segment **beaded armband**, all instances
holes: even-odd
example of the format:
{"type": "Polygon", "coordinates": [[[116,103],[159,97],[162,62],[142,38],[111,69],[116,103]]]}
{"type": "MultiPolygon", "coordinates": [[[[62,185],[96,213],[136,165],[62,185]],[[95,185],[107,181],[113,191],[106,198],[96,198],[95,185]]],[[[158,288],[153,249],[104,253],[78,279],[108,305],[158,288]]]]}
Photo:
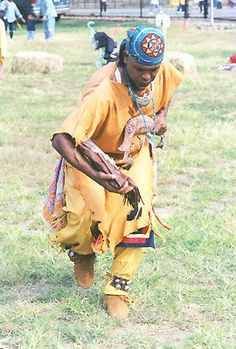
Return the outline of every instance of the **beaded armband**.
{"type": "Polygon", "coordinates": [[[124,291],[128,292],[127,291],[129,290],[129,286],[131,282],[131,280],[129,280],[119,277],[115,276],[114,275],[112,280],[111,285],[117,289],[124,291]]]}

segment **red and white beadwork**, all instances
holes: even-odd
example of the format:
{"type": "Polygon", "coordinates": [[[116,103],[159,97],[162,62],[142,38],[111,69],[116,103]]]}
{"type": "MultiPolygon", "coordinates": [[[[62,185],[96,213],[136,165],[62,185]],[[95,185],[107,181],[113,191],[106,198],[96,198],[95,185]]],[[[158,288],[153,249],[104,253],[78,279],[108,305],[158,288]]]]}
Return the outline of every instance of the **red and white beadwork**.
{"type": "Polygon", "coordinates": [[[164,53],[164,43],[160,37],[157,34],[153,33],[148,33],[144,38],[141,43],[141,48],[146,55],[152,57],[156,57],[164,53]]]}

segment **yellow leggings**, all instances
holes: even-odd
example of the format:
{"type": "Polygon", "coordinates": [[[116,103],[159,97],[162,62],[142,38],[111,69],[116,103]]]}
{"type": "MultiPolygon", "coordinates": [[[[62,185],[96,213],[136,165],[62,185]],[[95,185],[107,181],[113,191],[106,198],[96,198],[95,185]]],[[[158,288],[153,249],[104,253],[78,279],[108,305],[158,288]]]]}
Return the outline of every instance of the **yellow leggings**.
{"type": "MultiPolygon", "coordinates": [[[[86,230],[82,231],[78,234],[78,220],[76,215],[70,213],[69,224],[64,228],[57,232],[54,232],[51,237],[51,242],[64,247],[70,247],[72,246],[71,250],[79,254],[83,254],[84,255],[94,253],[91,247],[92,237],[89,226],[88,226],[86,230]]],[[[112,265],[112,270],[111,275],[123,278],[128,280],[132,280],[135,274],[143,259],[145,252],[146,248],[132,248],[116,247],[114,253],[112,265]]],[[[127,292],[115,288],[110,284],[111,280],[110,279],[105,288],[104,293],[114,295],[127,295],[127,292]]]]}
{"type": "MultiPolygon", "coordinates": [[[[140,265],[144,257],[145,252],[146,248],[130,248],[116,247],[112,265],[112,277],[117,276],[128,280],[132,280],[140,265]]],[[[104,292],[105,294],[116,295],[123,295],[128,296],[126,291],[119,290],[111,286],[111,280],[109,280],[105,287],[104,292]]]]}

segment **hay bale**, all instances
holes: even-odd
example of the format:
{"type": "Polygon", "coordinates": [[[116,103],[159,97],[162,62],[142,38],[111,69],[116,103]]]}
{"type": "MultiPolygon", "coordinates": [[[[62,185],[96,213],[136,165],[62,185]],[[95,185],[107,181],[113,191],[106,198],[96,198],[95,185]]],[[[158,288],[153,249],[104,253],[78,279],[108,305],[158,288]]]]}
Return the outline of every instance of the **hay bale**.
{"type": "Polygon", "coordinates": [[[61,72],[63,69],[63,59],[60,55],[52,54],[46,52],[36,51],[23,51],[17,53],[13,58],[12,65],[11,69],[12,73],[24,73],[24,74],[37,72],[42,73],[61,72]]]}
{"type": "Polygon", "coordinates": [[[176,68],[176,69],[180,71],[186,75],[192,76],[196,77],[197,73],[197,68],[195,60],[193,56],[189,54],[181,52],[174,51],[172,52],[168,52],[167,55],[167,60],[171,62],[176,68]]]}

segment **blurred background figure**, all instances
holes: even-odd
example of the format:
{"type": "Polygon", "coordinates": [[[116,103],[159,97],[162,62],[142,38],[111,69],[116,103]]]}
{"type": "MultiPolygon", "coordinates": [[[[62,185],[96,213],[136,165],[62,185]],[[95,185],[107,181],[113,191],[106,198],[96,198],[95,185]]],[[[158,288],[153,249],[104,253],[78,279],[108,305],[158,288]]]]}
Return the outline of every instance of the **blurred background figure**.
{"type": "Polygon", "coordinates": [[[11,0],[4,0],[2,3],[1,10],[5,11],[4,12],[4,16],[6,28],[9,32],[10,37],[12,40],[15,30],[16,32],[16,28],[17,22],[19,20],[24,23],[25,23],[25,21],[23,17],[15,3],[11,0]]]}
{"type": "Polygon", "coordinates": [[[151,12],[154,14],[156,14],[160,12],[160,5],[159,0],[151,0],[150,2],[151,8],[151,12]]]}
{"type": "Polygon", "coordinates": [[[34,40],[35,36],[36,24],[37,19],[35,14],[34,13],[30,13],[29,15],[28,13],[26,25],[27,29],[27,39],[30,40],[34,40]]]}
{"type": "Polygon", "coordinates": [[[104,11],[104,16],[105,14],[106,16],[107,6],[107,1],[105,0],[100,0],[100,16],[102,16],[104,11]]]}
{"type": "Polygon", "coordinates": [[[45,40],[50,40],[54,37],[55,33],[55,18],[57,17],[57,13],[53,2],[52,0],[40,0],[40,16],[42,17],[43,21],[44,34],[45,40]]]}
{"type": "Polygon", "coordinates": [[[223,0],[218,0],[216,4],[216,8],[218,9],[222,9],[223,8],[222,1],[223,0]]]}
{"type": "Polygon", "coordinates": [[[6,55],[6,36],[5,25],[3,20],[4,12],[2,11],[0,11],[0,80],[2,80],[4,76],[3,74],[4,72],[4,67],[6,55]]]}
{"type": "Polygon", "coordinates": [[[179,11],[184,12],[185,8],[185,0],[179,0],[179,5],[177,7],[177,12],[181,12],[179,11]]]}
{"type": "Polygon", "coordinates": [[[117,59],[117,55],[114,51],[116,47],[117,49],[117,43],[109,36],[104,32],[96,32],[94,36],[94,37],[96,43],[96,47],[95,48],[96,50],[102,48],[103,48],[104,52],[103,53],[103,58],[105,61],[104,63],[106,64],[110,62],[114,61],[117,59]]]}
{"type": "Polygon", "coordinates": [[[185,0],[184,5],[184,18],[189,18],[190,14],[189,13],[189,0],[185,0]]]}
{"type": "Polygon", "coordinates": [[[177,7],[177,12],[182,12],[184,17],[185,18],[189,18],[190,14],[189,13],[189,0],[179,0],[179,5],[177,7]]]}
{"type": "Polygon", "coordinates": [[[203,0],[200,0],[198,4],[200,12],[201,14],[203,11],[203,0]]]}
{"type": "Polygon", "coordinates": [[[95,29],[95,22],[91,21],[90,20],[87,24],[90,34],[90,40],[93,48],[100,51],[99,57],[96,61],[96,67],[99,68],[103,65],[107,64],[107,63],[116,61],[118,58],[118,52],[116,51],[117,47],[117,42],[115,41],[109,36],[104,32],[97,32],[95,29]]]}
{"type": "Polygon", "coordinates": [[[232,8],[236,7],[236,0],[229,0],[228,3],[228,5],[232,8]]]}
{"type": "Polygon", "coordinates": [[[157,27],[163,32],[166,42],[167,31],[170,26],[171,22],[170,16],[167,14],[166,14],[161,8],[159,12],[156,16],[155,21],[156,28],[157,27]]]}
{"type": "Polygon", "coordinates": [[[209,4],[208,0],[203,0],[203,16],[205,19],[208,18],[208,8],[209,4]]]}

